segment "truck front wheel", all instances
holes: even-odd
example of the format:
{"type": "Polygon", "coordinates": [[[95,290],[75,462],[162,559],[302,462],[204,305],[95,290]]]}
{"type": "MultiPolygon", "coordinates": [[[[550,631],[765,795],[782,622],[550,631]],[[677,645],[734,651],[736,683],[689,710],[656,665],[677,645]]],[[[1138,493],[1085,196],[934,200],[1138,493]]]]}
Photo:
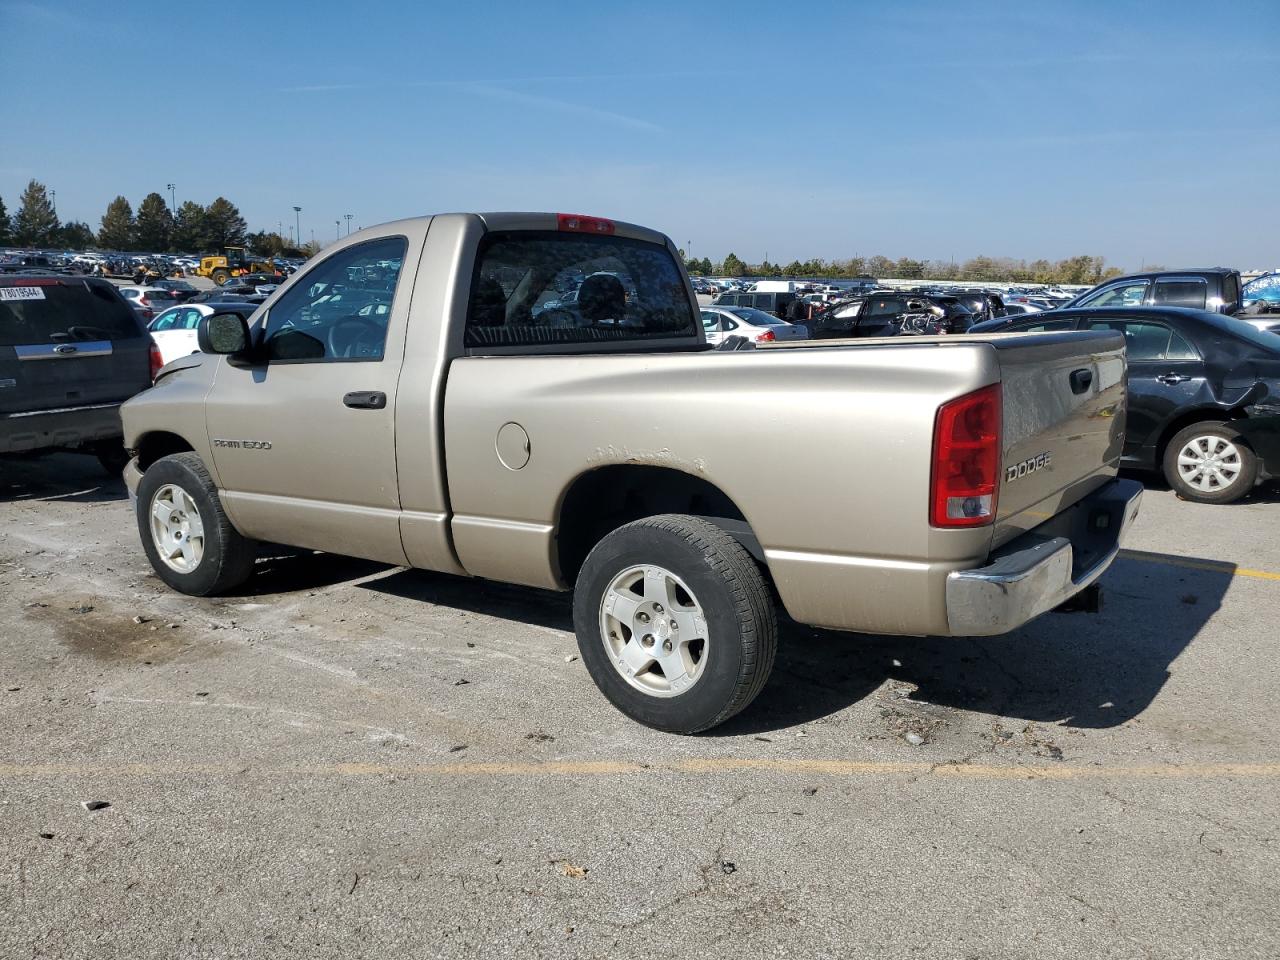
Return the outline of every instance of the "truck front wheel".
{"type": "Polygon", "coordinates": [[[736,540],[711,522],[691,516],[663,515],[637,520],[610,533],[589,553],[576,582],[573,618],[581,657],[598,688],[620,711],[638,722],[667,732],[692,734],[718,726],[745,708],[761,691],[772,669],[777,645],[776,616],[765,580],[752,558],[736,540]]]}
{"type": "Polygon", "coordinates": [[[212,281],[218,286],[222,286],[227,283],[231,275],[227,270],[221,269],[216,269],[212,272],[211,277],[212,281]]]}
{"type": "Polygon", "coordinates": [[[219,499],[215,485],[198,454],[187,452],[160,458],[147,469],[138,486],[136,505],[138,527],[144,550],[158,576],[172,588],[195,597],[225,592],[244,582],[251,574],[256,552],[256,543],[240,534],[230,523],[219,499]]]}

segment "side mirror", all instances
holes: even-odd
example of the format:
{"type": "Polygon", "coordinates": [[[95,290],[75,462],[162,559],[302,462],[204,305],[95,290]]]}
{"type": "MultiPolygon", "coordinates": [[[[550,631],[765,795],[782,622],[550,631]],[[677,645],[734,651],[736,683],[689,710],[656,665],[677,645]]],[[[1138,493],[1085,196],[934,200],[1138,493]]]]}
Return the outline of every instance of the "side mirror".
{"type": "Polygon", "coordinates": [[[249,333],[247,321],[241,315],[234,313],[219,313],[201,318],[197,330],[197,339],[200,352],[210,354],[233,355],[245,352],[249,345],[249,333]]]}

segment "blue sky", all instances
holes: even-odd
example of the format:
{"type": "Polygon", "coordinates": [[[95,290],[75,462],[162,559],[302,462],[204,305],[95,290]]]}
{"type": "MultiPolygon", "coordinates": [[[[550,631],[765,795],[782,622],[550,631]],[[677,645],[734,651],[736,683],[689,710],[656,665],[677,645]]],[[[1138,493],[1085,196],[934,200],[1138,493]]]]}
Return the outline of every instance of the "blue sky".
{"type": "Polygon", "coordinates": [[[1280,266],[1280,3],[819,3],[333,2],[115,3],[0,0],[0,195],[11,209],[31,176],[56,189],[59,214],[94,226],[117,192],[136,205],[146,193],[176,182],[178,201],[228,196],[255,229],[275,229],[301,204],[303,235],[328,240],[345,212],[357,225],[444,210],[543,209],[606,215],[654,226],[700,255],[786,260],[876,254],[946,259],[979,254],[1053,258],[1092,252],[1119,264],[1280,266]]]}

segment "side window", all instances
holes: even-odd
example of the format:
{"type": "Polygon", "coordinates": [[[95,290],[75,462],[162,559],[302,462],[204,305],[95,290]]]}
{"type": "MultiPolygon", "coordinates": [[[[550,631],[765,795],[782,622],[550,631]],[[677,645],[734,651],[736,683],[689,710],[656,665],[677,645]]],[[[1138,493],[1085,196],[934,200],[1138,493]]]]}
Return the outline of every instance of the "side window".
{"type": "Polygon", "coordinates": [[[704,330],[711,332],[719,331],[719,314],[713,311],[701,311],[701,319],[704,330]]]}
{"type": "MultiPolygon", "coordinates": [[[[1134,322],[1114,320],[1090,321],[1090,329],[1111,329],[1121,331],[1125,337],[1127,359],[1131,362],[1170,359],[1169,355],[1171,338],[1175,336],[1171,329],[1161,324],[1146,322],[1134,322]]],[[[1189,346],[1179,337],[1185,349],[1190,350],[1189,346]]]]}
{"type": "Polygon", "coordinates": [[[1141,280],[1116,284],[1105,288],[1092,295],[1081,302],[1078,306],[1089,306],[1094,308],[1139,306],[1143,303],[1148,285],[1148,281],[1141,280]]]}
{"type": "Polygon", "coordinates": [[[464,337],[467,347],[506,347],[652,340],[696,336],[698,314],[672,254],[664,245],[621,237],[582,234],[572,232],[515,231],[490,233],[481,242],[464,337]],[[563,302],[556,293],[556,278],[579,274],[582,278],[575,302],[563,302]]]}
{"type": "Polygon", "coordinates": [[[310,270],[289,292],[273,305],[266,320],[263,342],[268,361],[376,361],[382,359],[390,313],[407,246],[405,237],[392,237],[369,242],[337,252],[310,270]]]}
{"type": "Polygon", "coordinates": [[[172,330],[180,327],[179,321],[185,311],[175,309],[167,311],[155,320],[151,328],[152,332],[163,332],[172,330]]]}
{"type": "Polygon", "coordinates": [[[200,311],[192,308],[185,308],[182,312],[182,316],[177,326],[179,329],[190,330],[194,330],[198,327],[201,316],[200,311]]]}
{"type": "Polygon", "coordinates": [[[739,324],[735,321],[726,316],[721,315],[720,320],[721,330],[726,331],[730,331],[738,328],[739,324]]]}
{"type": "Polygon", "coordinates": [[[895,298],[876,298],[869,301],[869,305],[865,315],[870,316],[895,316],[902,312],[902,305],[901,301],[895,298]]]}
{"type": "Polygon", "coordinates": [[[1204,309],[1206,305],[1207,291],[1207,281],[1200,279],[1171,279],[1169,280],[1158,280],[1154,286],[1153,299],[1154,304],[1186,307],[1204,309]]]}
{"type": "Polygon", "coordinates": [[[1199,355],[1191,345],[1179,334],[1171,331],[1168,348],[1164,359],[1171,360],[1200,360],[1199,355]]]}
{"type": "Polygon", "coordinates": [[[1016,329],[1026,332],[1041,332],[1071,330],[1075,329],[1076,321],[1072,319],[1059,319],[1051,321],[1044,321],[1027,326],[1018,325],[1016,329]]]}

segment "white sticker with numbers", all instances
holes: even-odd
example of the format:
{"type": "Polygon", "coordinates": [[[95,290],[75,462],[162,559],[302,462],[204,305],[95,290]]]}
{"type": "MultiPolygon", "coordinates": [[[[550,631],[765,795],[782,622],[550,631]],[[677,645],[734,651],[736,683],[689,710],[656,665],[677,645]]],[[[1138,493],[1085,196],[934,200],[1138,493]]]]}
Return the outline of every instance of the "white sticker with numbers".
{"type": "Polygon", "coordinates": [[[45,296],[43,288],[39,286],[0,286],[0,302],[11,301],[44,300],[45,296]]]}

